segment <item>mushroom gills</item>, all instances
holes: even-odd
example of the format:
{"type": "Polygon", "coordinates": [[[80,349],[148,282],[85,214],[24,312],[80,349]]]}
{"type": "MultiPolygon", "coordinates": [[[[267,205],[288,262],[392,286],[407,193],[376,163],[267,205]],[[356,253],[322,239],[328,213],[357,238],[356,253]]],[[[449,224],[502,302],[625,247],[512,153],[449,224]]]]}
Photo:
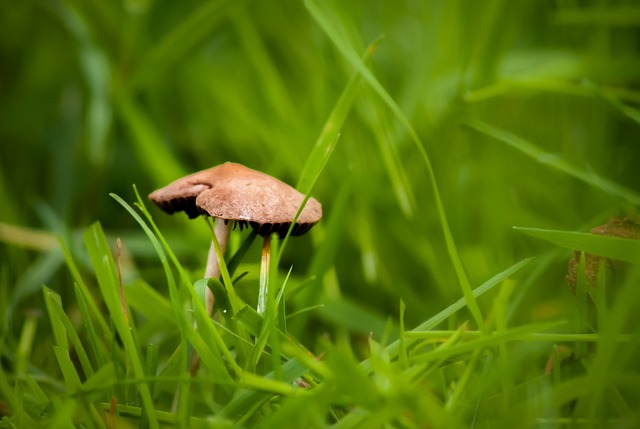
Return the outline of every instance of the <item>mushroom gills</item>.
{"type": "MultiPolygon", "coordinates": [[[[239,220],[234,222],[233,229],[239,228],[241,231],[250,227],[256,231],[259,235],[264,237],[273,234],[277,234],[281,239],[285,237],[290,227],[291,223],[266,223],[262,224],[254,221],[239,220]]],[[[305,223],[303,224],[295,224],[291,235],[296,236],[303,235],[313,227],[316,223],[305,223]]],[[[201,213],[206,215],[206,212],[201,213]]]]}

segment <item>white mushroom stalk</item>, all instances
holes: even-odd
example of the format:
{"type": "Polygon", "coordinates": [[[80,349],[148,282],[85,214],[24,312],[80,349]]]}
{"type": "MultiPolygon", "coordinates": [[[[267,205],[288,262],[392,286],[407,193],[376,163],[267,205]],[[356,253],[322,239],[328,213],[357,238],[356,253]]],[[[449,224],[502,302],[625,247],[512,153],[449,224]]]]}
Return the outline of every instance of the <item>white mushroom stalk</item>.
{"type": "Polygon", "coordinates": [[[268,300],[269,286],[269,273],[271,249],[271,239],[270,235],[265,235],[262,250],[260,276],[259,291],[257,305],[257,310],[258,314],[263,314],[266,310],[266,305],[268,300]]]}

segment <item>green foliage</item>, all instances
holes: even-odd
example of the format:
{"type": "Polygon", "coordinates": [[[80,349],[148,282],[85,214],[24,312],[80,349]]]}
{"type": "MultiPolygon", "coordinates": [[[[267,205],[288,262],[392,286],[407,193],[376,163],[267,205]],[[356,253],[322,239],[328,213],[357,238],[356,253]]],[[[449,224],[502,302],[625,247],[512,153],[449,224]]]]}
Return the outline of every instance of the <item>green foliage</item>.
{"type": "Polygon", "coordinates": [[[640,297],[639,241],[587,233],[613,216],[636,216],[640,203],[637,166],[640,155],[640,6],[633,0],[504,1],[418,0],[359,2],[316,0],[278,2],[129,0],[101,2],[30,0],[0,4],[0,353],[0,428],[65,427],[217,428],[630,427],[640,426],[640,331],[634,317],[640,297]],[[324,219],[305,236],[273,239],[270,269],[260,276],[261,241],[253,231],[233,230],[224,260],[221,279],[202,279],[212,223],[165,216],[140,197],[182,175],[233,160],[284,180],[323,203],[324,219]],[[215,293],[217,313],[209,318],[204,303],[206,287],[215,293]],[[574,295],[566,285],[567,261],[574,255],[574,295]],[[256,312],[258,298],[267,304],[264,312],[256,312]]]}

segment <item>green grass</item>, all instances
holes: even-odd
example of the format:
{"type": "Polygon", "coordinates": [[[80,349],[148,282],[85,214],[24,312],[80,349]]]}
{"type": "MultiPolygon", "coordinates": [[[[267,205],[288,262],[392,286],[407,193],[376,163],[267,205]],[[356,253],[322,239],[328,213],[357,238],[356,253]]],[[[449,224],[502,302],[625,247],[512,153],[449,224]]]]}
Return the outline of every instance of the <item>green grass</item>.
{"type": "Polygon", "coordinates": [[[0,6],[0,230],[0,428],[114,427],[247,428],[490,428],[637,427],[640,423],[640,331],[634,317],[640,298],[639,242],[587,233],[613,216],[635,216],[640,206],[638,163],[640,156],[640,5],[630,0],[345,2],[316,0],[268,2],[130,0],[125,2],[27,1],[0,6]],[[260,278],[260,242],[251,231],[233,230],[220,280],[202,280],[212,224],[161,213],[144,196],[180,176],[227,161],[239,162],[282,179],[323,203],[324,218],[307,236],[273,239],[270,276],[260,278]],[[624,261],[613,277],[601,270],[595,288],[583,274],[587,252],[624,261]],[[574,296],[564,280],[574,250],[582,250],[574,296]],[[209,319],[203,300],[206,286],[216,294],[217,315],[209,319]],[[259,290],[268,304],[264,315],[255,311],[259,290]],[[201,361],[195,374],[191,362],[196,353],[201,361]]]}

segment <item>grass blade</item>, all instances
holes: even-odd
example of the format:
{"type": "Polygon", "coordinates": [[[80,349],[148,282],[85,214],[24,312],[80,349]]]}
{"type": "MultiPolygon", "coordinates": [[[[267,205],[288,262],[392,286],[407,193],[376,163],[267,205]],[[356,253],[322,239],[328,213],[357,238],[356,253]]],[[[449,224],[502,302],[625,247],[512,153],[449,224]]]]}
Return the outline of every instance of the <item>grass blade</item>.
{"type": "MultiPolygon", "coordinates": [[[[103,297],[118,333],[123,342],[132,366],[134,375],[143,381],[145,375],[141,357],[134,340],[131,329],[120,302],[117,273],[115,263],[102,229],[99,223],[94,223],[85,233],[85,241],[89,255],[92,261],[103,297]]],[[[147,383],[141,381],[138,388],[145,410],[151,416],[149,424],[152,429],[159,428],[158,420],[155,418],[153,400],[147,383]]]]}
{"type": "Polygon", "coordinates": [[[465,123],[473,129],[491,137],[508,145],[519,151],[541,164],[566,174],[584,182],[611,195],[618,197],[640,207],[640,195],[629,189],[619,185],[600,176],[594,172],[583,170],[572,165],[556,155],[544,151],[533,144],[521,138],[516,135],[492,126],[484,122],[476,120],[470,120],[465,123]]]}
{"type": "MultiPolygon", "coordinates": [[[[473,291],[474,297],[477,298],[493,288],[512,275],[523,268],[531,262],[534,258],[527,258],[515,264],[503,271],[495,275],[473,291]]],[[[424,322],[414,329],[416,331],[430,330],[434,328],[444,321],[453,314],[463,308],[466,304],[466,300],[462,298],[424,322]]],[[[400,342],[398,339],[386,347],[388,355],[392,358],[396,357],[399,352],[400,342]]],[[[360,364],[369,371],[371,371],[371,364],[367,359],[360,364]]],[[[409,336],[411,331],[405,331],[405,336],[409,336]]],[[[410,344],[409,338],[406,339],[407,348],[410,344]]]]}
{"type": "MultiPolygon", "coordinates": [[[[222,415],[231,418],[236,417],[242,413],[247,413],[242,417],[249,418],[247,410],[254,408],[255,406],[263,403],[273,396],[273,392],[254,390],[245,390],[234,398],[222,411],[222,415]]],[[[282,366],[283,377],[283,381],[287,383],[292,383],[298,378],[302,376],[309,370],[296,359],[291,359],[282,366]]],[[[275,380],[275,375],[273,372],[263,376],[266,380],[265,390],[269,390],[270,384],[269,380],[275,380]]]]}
{"type": "Polygon", "coordinates": [[[59,346],[69,346],[66,344],[67,336],[74,349],[86,378],[90,377],[95,373],[83,345],[71,322],[62,307],[60,296],[47,287],[43,291],[54,333],[57,333],[56,338],[61,334],[65,337],[62,342],[56,341],[59,346]],[[59,333],[60,328],[64,331],[59,333]]]}
{"type": "Polygon", "coordinates": [[[87,309],[83,314],[85,317],[85,323],[91,323],[91,319],[89,315],[93,316],[97,322],[103,335],[107,336],[111,336],[111,332],[106,321],[99,310],[97,305],[87,285],[82,277],[72,256],[63,239],[59,236],[58,243],[62,251],[67,266],[75,282],[76,292],[81,308],[86,307],[87,309]],[[80,301],[80,294],[82,297],[82,301],[80,301]]]}
{"type": "Polygon", "coordinates": [[[426,363],[449,358],[471,352],[482,347],[493,347],[526,335],[558,327],[565,323],[561,321],[547,323],[526,325],[487,335],[485,334],[478,338],[470,341],[457,343],[445,348],[442,347],[432,351],[410,357],[413,363],[426,363]]]}
{"type": "Polygon", "coordinates": [[[514,229],[528,235],[545,240],[567,249],[578,250],[599,255],[604,257],[636,264],[640,264],[640,240],[636,240],[611,237],[588,233],[523,227],[514,227],[514,229]]]}
{"type": "MultiPolygon", "coordinates": [[[[74,284],[75,294],[80,310],[86,335],[90,344],[93,354],[97,364],[97,369],[102,368],[105,364],[105,358],[100,348],[100,343],[94,327],[84,295],[77,283],[74,284]]],[[[113,338],[113,334],[109,331],[104,336],[107,342],[110,342],[113,338]]]]}

